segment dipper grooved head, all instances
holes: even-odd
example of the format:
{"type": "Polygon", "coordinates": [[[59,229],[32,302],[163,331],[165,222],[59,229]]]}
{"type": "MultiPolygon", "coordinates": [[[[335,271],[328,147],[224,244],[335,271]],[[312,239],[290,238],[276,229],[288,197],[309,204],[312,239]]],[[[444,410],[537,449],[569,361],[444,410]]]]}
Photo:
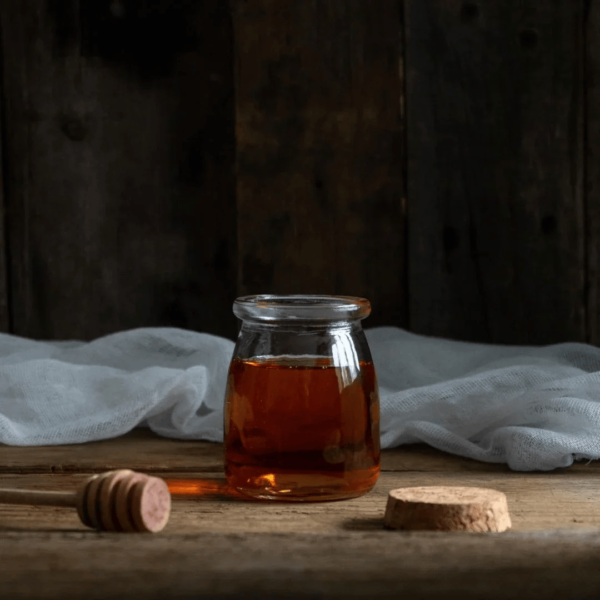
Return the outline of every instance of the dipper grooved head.
{"type": "Polygon", "coordinates": [[[127,470],[119,470],[96,475],[87,480],[78,493],[77,500],[77,508],[81,521],[88,526],[104,531],[143,532],[158,532],[164,528],[169,519],[171,504],[171,495],[164,480],[127,470]]]}

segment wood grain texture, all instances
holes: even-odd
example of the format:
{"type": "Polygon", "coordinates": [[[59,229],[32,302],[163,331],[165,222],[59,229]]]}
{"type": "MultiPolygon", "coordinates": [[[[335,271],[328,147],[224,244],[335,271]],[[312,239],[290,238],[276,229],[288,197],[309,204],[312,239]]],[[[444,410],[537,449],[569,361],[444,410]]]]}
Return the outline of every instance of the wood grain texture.
{"type": "Polygon", "coordinates": [[[396,0],[307,2],[303,0],[234,0],[234,18],[236,59],[237,177],[240,293],[333,293],[363,296],[372,300],[373,312],[368,325],[405,323],[405,284],[403,172],[403,129],[401,111],[401,3],[396,0]]]}
{"type": "Polygon", "coordinates": [[[232,29],[227,4],[218,0],[196,3],[137,0],[91,3],[78,0],[36,0],[25,4],[17,0],[6,0],[0,10],[4,81],[5,161],[7,185],[13,332],[36,338],[90,338],[132,327],[168,325],[232,335],[236,332],[230,304],[236,293],[236,251],[232,29]]]}
{"type": "Polygon", "coordinates": [[[252,591],[259,598],[417,597],[422,598],[596,598],[600,590],[599,541],[598,462],[547,473],[518,473],[502,471],[503,465],[485,465],[418,446],[384,452],[384,466],[397,470],[384,471],[372,493],[344,502],[291,504],[243,501],[228,489],[221,471],[190,471],[189,466],[214,461],[223,448],[217,444],[165,440],[142,429],[122,438],[92,444],[46,448],[1,448],[4,468],[17,467],[17,451],[22,451],[20,469],[47,467],[46,473],[0,473],[0,486],[63,491],[76,489],[88,476],[84,471],[109,464],[154,464],[168,483],[173,497],[172,515],[164,531],[153,536],[85,532],[74,511],[63,508],[0,505],[0,590],[9,598],[188,598],[192,597],[235,598],[252,591]],[[383,530],[383,517],[389,489],[426,485],[471,486],[495,489],[506,494],[514,531],[502,534],[402,533],[383,530]],[[70,464],[83,472],[51,471],[60,464],[70,464]],[[88,452],[83,461],[80,451],[88,452]],[[172,464],[173,471],[162,470],[172,464]]]}
{"type": "Polygon", "coordinates": [[[0,473],[42,473],[99,472],[127,468],[138,471],[159,473],[165,471],[222,472],[223,468],[224,453],[222,445],[201,441],[191,441],[173,440],[159,436],[144,428],[134,430],[125,436],[103,441],[71,445],[39,447],[31,446],[26,447],[4,446],[0,445],[0,473]]]}
{"type": "Polygon", "coordinates": [[[536,344],[585,339],[583,175],[583,43],[583,0],[512,0],[508,2],[448,0],[406,0],[406,62],[408,165],[410,326],[414,331],[468,340],[536,344]]]}
{"type": "MultiPolygon", "coordinates": [[[[36,447],[0,446],[0,473],[39,474],[93,473],[126,468],[150,473],[179,472],[199,472],[222,473],[224,466],[224,452],[222,444],[201,441],[175,440],[159,436],[144,427],[117,438],[102,441],[71,445],[36,447]]],[[[381,471],[410,472],[460,472],[508,473],[512,472],[506,464],[490,464],[446,453],[421,443],[382,451],[381,471]]],[[[555,469],[553,473],[579,472],[583,473],[600,472],[600,461],[576,463],[567,469],[555,469]]]]}
{"type": "MultiPolygon", "coordinates": [[[[125,435],[113,439],[82,444],[35,447],[0,446],[0,473],[78,473],[99,472],[125,468],[156,473],[177,471],[182,472],[222,472],[224,463],[224,452],[222,444],[200,441],[173,440],[159,436],[145,428],[138,428],[125,435]]],[[[415,444],[382,452],[382,470],[393,471],[465,471],[510,472],[506,464],[489,464],[448,454],[422,444],[415,444]]],[[[600,468],[600,462],[593,462],[585,468],[600,468]]]]}
{"type": "Polygon", "coordinates": [[[600,4],[595,0],[587,3],[585,38],[586,42],[585,94],[586,98],[586,132],[585,165],[586,178],[585,195],[587,271],[587,313],[588,341],[596,345],[600,344],[600,4]]]}
{"type": "MultiPolygon", "coordinates": [[[[4,136],[6,124],[3,117],[4,113],[4,85],[0,75],[0,332],[10,332],[10,326],[9,276],[7,266],[7,261],[8,233],[6,225],[6,200],[8,188],[5,173],[5,159],[4,136]]],[[[0,65],[2,65],[3,59],[2,49],[0,44],[0,65]]]]}
{"type": "MultiPolygon", "coordinates": [[[[513,532],[547,531],[579,531],[600,527],[600,504],[596,498],[600,474],[596,471],[543,474],[514,473],[412,472],[400,473],[384,472],[371,492],[358,498],[341,502],[301,503],[274,503],[245,500],[229,489],[222,474],[210,473],[160,473],[169,485],[173,501],[170,520],[165,529],[168,534],[202,533],[247,534],[276,532],[290,534],[309,533],[318,534],[345,531],[381,531],[384,525],[384,514],[389,491],[398,488],[425,486],[463,486],[493,489],[506,494],[513,532]]],[[[72,509],[47,506],[0,505],[0,531],[53,531],[86,530],[72,509]]],[[[1,474],[0,487],[61,491],[73,491],[89,476],[84,474],[1,474]]]]}
{"type": "Polygon", "coordinates": [[[470,598],[594,599],[600,590],[600,572],[597,567],[600,550],[600,539],[595,531],[584,533],[557,533],[453,534],[381,532],[338,532],[334,534],[203,534],[136,536],[86,533],[5,533],[0,535],[0,554],[4,563],[0,575],[0,586],[6,596],[17,600],[34,597],[43,600],[57,599],[142,598],[149,600],[166,598],[324,598],[470,598]]]}

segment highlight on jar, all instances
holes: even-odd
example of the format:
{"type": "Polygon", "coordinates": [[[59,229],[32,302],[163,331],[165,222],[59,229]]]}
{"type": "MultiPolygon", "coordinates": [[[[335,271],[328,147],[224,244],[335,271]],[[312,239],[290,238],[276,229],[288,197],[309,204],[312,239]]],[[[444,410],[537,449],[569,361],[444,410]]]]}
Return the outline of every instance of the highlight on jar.
{"type": "Polygon", "coordinates": [[[225,467],[228,484],[242,494],[256,499],[290,501],[321,501],[353,498],[368,492],[376,483],[380,471],[379,400],[375,370],[361,322],[372,311],[368,300],[356,297],[296,295],[258,295],[235,299],[233,310],[242,323],[229,370],[225,404],[225,467]]]}

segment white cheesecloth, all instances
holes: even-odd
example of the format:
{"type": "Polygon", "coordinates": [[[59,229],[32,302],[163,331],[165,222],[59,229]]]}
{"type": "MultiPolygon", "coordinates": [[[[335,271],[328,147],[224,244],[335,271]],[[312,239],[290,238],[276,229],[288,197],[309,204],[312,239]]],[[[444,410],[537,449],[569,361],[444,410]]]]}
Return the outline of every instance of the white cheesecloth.
{"type": "MultiPolygon", "coordinates": [[[[514,470],[546,470],[571,465],[574,459],[600,459],[600,349],[582,344],[568,343],[544,347],[495,346],[452,341],[416,335],[397,328],[387,327],[366,330],[380,386],[382,447],[387,448],[420,441],[445,451],[488,462],[506,462],[514,470]]],[[[39,342],[0,333],[0,443],[15,445],[40,445],[77,443],[119,436],[141,424],[166,437],[222,441],[222,411],[226,378],[234,343],[224,338],[177,329],[159,328],[132,330],[103,337],[92,342],[39,342]]]]}

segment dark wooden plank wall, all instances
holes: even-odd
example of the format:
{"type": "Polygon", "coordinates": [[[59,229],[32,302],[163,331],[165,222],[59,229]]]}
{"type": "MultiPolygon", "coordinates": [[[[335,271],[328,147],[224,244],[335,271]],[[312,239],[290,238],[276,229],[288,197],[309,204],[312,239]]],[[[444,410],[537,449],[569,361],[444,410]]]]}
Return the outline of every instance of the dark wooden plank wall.
{"type": "Polygon", "coordinates": [[[518,0],[475,2],[456,0],[406,0],[407,27],[408,185],[410,241],[409,252],[410,325],[415,331],[474,340],[542,344],[558,340],[585,339],[585,255],[583,177],[583,0],[518,0]]]}
{"type": "Polygon", "coordinates": [[[401,3],[394,0],[327,0],[323,1],[289,0],[255,0],[235,3],[237,139],[238,163],[238,231],[240,266],[240,293],[331,293],[367,296],[375,308],[368,324],[405,323],[405,283],[403,179],[402,165],[403,134],[400,104],[402,81],[398,71],[401,52],[401,3]]]}
{"type": "Polygon", "coordinates": [[[4,0],[0,5],[4,231],[0,230],[0,329],[38,338],[88,338],[134,326],[173,325],[232,336],[237,326],[229,308],[235,295],[262,292],[314,292],[364,295],[372,299],[374,312],[366,325],[390,324],[454,338],[511,343],[543,343],[568,340],[598,341],[598,264],[600,123],[598,91],[600,0],[427,0],[206,0],[202,2],[155,0],[4,0]]]}
{"type": "Polygon", "coordinates": [[[4,80],[5,173],[12,331],[22,335],[46,338],[90,338],[117,330],[146,325],[173,325],[232,335],[235,331],[229,300],[236,295],[235,161],[232,28],[228,6],[221,0],[174,2],[167,0],[118,0],[89,2],[81,0],[5,0],[0,8],[4,80]]]}
{"type": "Polygon", "coordinates": [[[600,2],[594,0],[587,3],[586,26],[585,36],[586,44],[585,85],[586,110],[585,161],[586,254],[587,286],[586,290],[588,339],[593,344],[600,345],[600,180],[600,2]]]}

